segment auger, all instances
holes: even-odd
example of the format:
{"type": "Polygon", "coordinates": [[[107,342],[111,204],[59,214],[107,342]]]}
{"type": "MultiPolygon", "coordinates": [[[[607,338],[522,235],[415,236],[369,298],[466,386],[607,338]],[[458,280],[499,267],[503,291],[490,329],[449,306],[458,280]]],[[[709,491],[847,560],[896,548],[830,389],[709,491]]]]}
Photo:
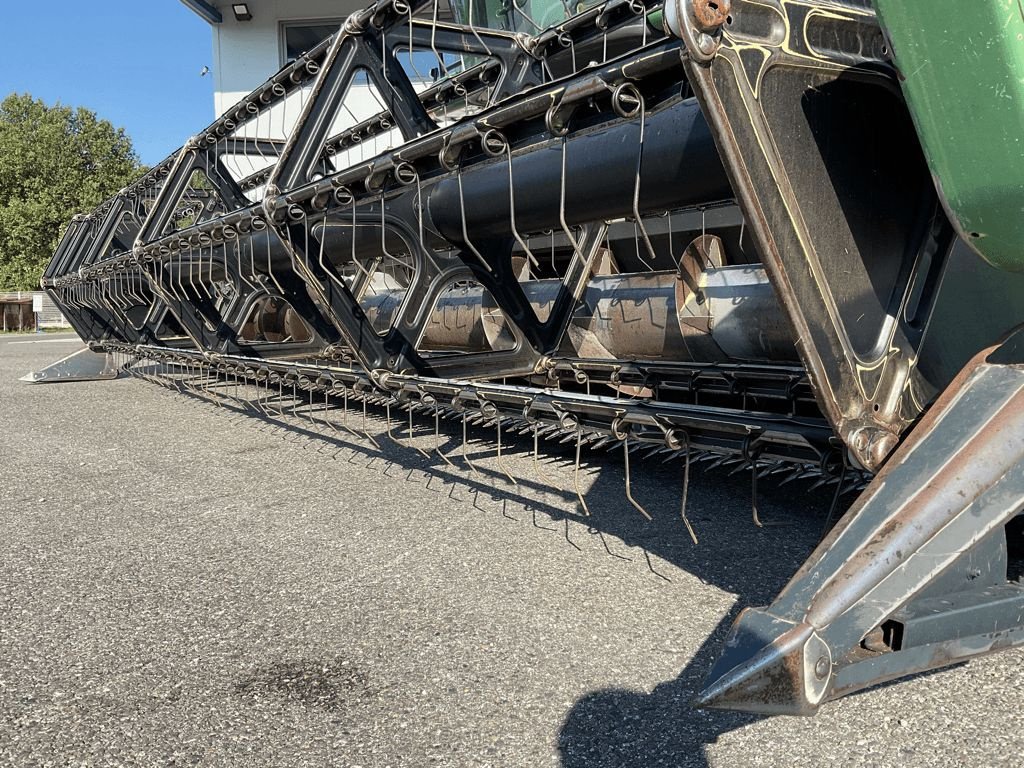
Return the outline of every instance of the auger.
{"type": "MultiPolygon", "coordinates": [[[[400,441],[403,416],[431,421],[437,443],[430,458],[475,467],[465,449],[468,424],[494,429],[500,471],[502,435],[531,435],[535,467],[548,440],[573,444],[575,493],[588,511],[577,478],[583,446],[621,448],[626,472],[625,504],[648,516],[630,487],[629,456],[640,449],[678,462],[683,480],[680,517],[697,544],[685,505],[691,463],[706,459],[750,473],[755,502],[758,478],[815,475],[836,488],[822,543],[771,605],[742,612],[697,704],[767,713],[811,714],[824,702],[877,683],[1024,643],[1024,587],[1008,575],[1008,540],[1018,537],[1024,494],[1024,153],[1021,149],[1024,18],[1013,3],[887,0],[618,0],[569,6],[544,0],[490,3],[380,0],[350,17],[335,35],[287,66],[132,185],[70,225],[41,282],[92,350],[107,355],[106,375],[148,359],[147,377],[184,386],[194,371],[231,385],[207,396],[237,400],[240,383],[259,393],[244,406],[303,418],[359,441],[374,439],[348,419],[350,402],[386,408],[389,439],[400,441]],[[440,419],[461,421],[463,456],[440,451],[440,419]],[[839,498],[854,489],[861,496],[836,522],[839,498]]],[[[73,378],[76,369],[66,362],[36,380],[73,378]]]]}

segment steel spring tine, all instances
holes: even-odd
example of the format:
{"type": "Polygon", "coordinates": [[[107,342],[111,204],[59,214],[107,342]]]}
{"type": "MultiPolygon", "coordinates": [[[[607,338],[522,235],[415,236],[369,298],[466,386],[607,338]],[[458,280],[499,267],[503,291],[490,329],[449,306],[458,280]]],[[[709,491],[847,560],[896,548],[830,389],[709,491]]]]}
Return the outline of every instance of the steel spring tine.
{"type": "Polygon", "coordinates": [[[224,407],[219,393],[214,393],[211,388],[211,385],[214,374],[214,368],[211,364],[206,367],[206,374],[204,380],[206,394],[212,399],[218,407],[224,407]]]}
{"type": "Polygon", "coordinates": [[[397,445],[401,446],[400,441],[393,436],[392,432],[391,403],[389,400],[385,405],[386,419],[386,436],[397,445]]]}
{"type": "Polygon", "coordinates": [[[497,453],[496,460],[499,467],[512,483],[514,485],[518,485],[517,480],[507,468],[504,463],[502,455],[502,420],[498,416],[495,421],[496,425],[497,441],[497,453]]]}
{"type": "MultiPolygon", "coordinates": [[[[347,434],[358,440],[362,440],[363,438],[360,434],[343,423],[340,428],[331,420],[326,418],[326,409],[325,412],[325,420],[331,428],[333,428],[338,434],[342,434],[342,430],[347,434]]],[[[347,388],[344,390],[346,403],[347,403],[347,388]]],[[[328,399],[328,395],[325,390],[325,404],[328,399]]],[[[347,418],[347,405],[345,411],[347,418]]]]}
{"type": "Polygon", "coordinates": [[[262,392],[263,390],[259,379],[257,378],[255,383],[256,389],[256,407],[268,418],[270,418],[270,414],[268,410],[264,405],[262,392]]]}
{"type": "MultiPolygon", "coordinates": [[[[408,412],[409,419],[408,432],[408,438],[411,444],[414,434],[413,406],[410,405],[408,412]]],[[[423,457],[429,459],[430,457],[426,451],[417,446],[413,446],[423,457]]]]}
{"type": "Polygon", "coordinates": [[[844,459],[843,465],[830,506],[826,519],[821,532],[821,538],[824,538],[831,529],[834,518],[837,510],[847,471],[846,461],[844,459]]]}
{"type": "Polygon", "coordinates": [[[309,408],[307,412],[307,416],[309,420],[314,427],[318,427],[319,425],[313,414],[314,412],[314,387],[311,385],[309,389],[309,408]]]}
{"type": "Polygon", "coordinates": [[[790,469],[786,477],[779,481],[779,488],[797,479],[804,470],[798,466],[795,468],[790,469]]]}
{"type": "Polygon", "coordinates": [[[731,457],[727,455],[721,455],[711,462],[705,469],[705,471],[709,471],[717,468],[723,465],[731,460],[731,457]]]}
{"type": "Polygon", "coordinates": [[[835,481],[834,479],[826,475],[822,475],[812,484],[808,490],[808,493],[835,481]]]}
{"type": "Polygon", "coordinates": [[[685,443],[684,465],[683,472],[683,481],[681,501],[681,518],[695,545],[699,545],[698,538],[687,514],[688,498],[688,490],[690,481],[691,449],[690,438],[688,432],[683,431],[683,436],[685,443]]]}
{"type": "Polygon", "coordinates": [[[361,396],[363,406],[362,413],[362,435],[379,450],[381,450],[380,446],[367,429],[367,399],[365,395],[361,396]]]}
{"type": "Polygon", "coordinates": [[[534,469],[539,479],[546,485],[553,486],[554,484],[542,469],[539,457],[539,423],[535,422],[533,426],[533,439],[534,443],[533,458],[534,469]]]}
{"type": "Polygon", "coordinates": [[[734,456],[730,456],[720,465],[724,467],[735,466],[729,471],[728,476],[734,475],[748,468],[750,464],[750,460],[742,455],[738,457],[734,456]]]}
{"type": "Polygon", "coordinates": [[[579,475],[581,458],[582,438],[582,428],[577,424],[577,437],[573,478],[574,486],[577,497],[583,509],[585,514],[589,517],[591,513],[581,490],[579,480],[579,475]]]}
{"type": "Polygon", "coordinates": [[[637,511],[638,511],[649,521],[654,520],[650,515],[639,503],[632,495],[630,472],[628,437],[624,437],[622,441],[624,450],[625,490],[627,499],[637,511]]]}
{"type": "Polygon", "coordinates": [[[439,457],[445,461],[448,465],[454,469],[455,465],[441,449],[440,428],[440,417],[441,409],[436,407],[435,410],[435,451],[439,457]]]}
{"type": "Polygon", "coordinates": [[[758,500],[758,487],[757,480],[758,476],[757,465],[757,459],[751,460],[751,479],[752,501],[752,516],[755,524],[759,529],[764,527],[759,517],[758,500]]]}
{"type": "Polygon", "coordinates": [[[842,491],[842,496],[852,492],[858,492],[862,491],[866,484],[863,478],[858,477],[848,482],[842,491]]]}
{"type": "Polygon", "coordinates": [[[480,477],[480,473],[470,459],[468,454],[467,445],[468,440],[467,435],[467,416],[464,411],[462,421],[462,433],[463,437],[462,450],[463,459],[472,471],[474,475],[480,477]]]}
{"type": "Polygon", "coordinates": [[[678,458],[679,450],[671,450],[665,458],[661,462],[661,464],[667,464],[673,461],[678,458]]]}

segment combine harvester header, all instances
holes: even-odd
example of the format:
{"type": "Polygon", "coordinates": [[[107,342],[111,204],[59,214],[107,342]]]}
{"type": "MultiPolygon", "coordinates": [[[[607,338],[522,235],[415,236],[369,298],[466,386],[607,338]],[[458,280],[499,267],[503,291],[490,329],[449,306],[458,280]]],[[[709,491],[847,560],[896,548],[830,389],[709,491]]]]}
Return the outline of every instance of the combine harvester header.
{"type": "Polygon", "coordinates": [[[630,503],[646,515],[629,490],[629,454],[644,449],[677,460],[685,489],[691,463],[708,457],[759,477],[813,476],[835,486],[834,514],[845,491],[863,491],[838,522],[772,605],[740,614],[699,704],[767,713],[812,714],[824,702],[865,687],[1024,642],[1024,586],[1007,578],[1008,546],[1024,506],[1024,117],[1024,21],[1015,2],[932,0],[612,0],[568,6],[549,0],[452,4],[383,0],[349,18],[335,35],[288,65],[138,181],[69,227],[41,282],[92,350],[123,366],[174,382],[227,379],[262,392],[290,390],[298,403],[368,402],[437,424],[441,417],[476,423],[532,435],[536,452],[553,439],[585,446],[622,448],[630,503]]]}

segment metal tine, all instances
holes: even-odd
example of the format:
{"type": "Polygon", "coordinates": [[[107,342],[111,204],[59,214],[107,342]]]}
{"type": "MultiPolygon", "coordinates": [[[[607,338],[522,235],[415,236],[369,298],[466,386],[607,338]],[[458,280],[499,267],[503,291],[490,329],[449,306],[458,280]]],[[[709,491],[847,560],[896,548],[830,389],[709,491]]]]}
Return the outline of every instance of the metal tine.
{"type": "Polygon", "coordinates": [[[195,393],[195,389],[192,385],[192,370],[191,359],[184,361],[179,367],[184,367],[184,375],[179,380],[181,386],[193,393],[195,393]]]}
{"type": "Polygon", "coordinates": [[[269,395],[267,401],[271,411],[271,417],[274,422],[274,426],[273,430],[282,429],[286,430],[285,439],[287,439],[287,426],[284,420],[286,415],[283,404],[284,394],[284,377],[275,371],[272,371],[271,375],[268,379],[268,394],[270,389],[270,383],[275,376],[278,387],[278,392],[276,409],[271,405],[269,395]]]}
{"type": "Polygon", "coordinates": [[[201,386],[207,397],[218,407],[222,408],[224,407],[220,397],[212,392],[210,388],[210,384],[212,372],[212,366],[208,365],[204,366],[201,363],[200,370],[204,371],[201,386]]]}
{"type": "Polygon", "coordinates": [[[329,398],[329,393],[325,390],[325,412],[324,421],[337,433],[342,435],[342,430],[356,439],[361,441],[364,438],[356,431],[347,426],[347,399],[348,387],[343,387],[345,407],[345,413],[344,420],[340,428],[331,420],[327,417],[329,398]]]}
{"type": "Polygon", "coordinates": [[[184,362],[185,375],[182,379],[182,384],[191,394],[198,394],[194,382],[193,360],[189,359],[184,362]]]}
{"type": "MultiPolygon", "coordinates": [[[[693,459],[694,463],[702,463],[715,461],[721,457],[721,454],[709,450],[699,451],[698,456],[693,459]]],[[[710,467],[706,467],[705,472],[706,470],[710,467]]]]}
{"type": "Polygon", "coordinates": [[[309,408],[307,412],[307,416],[313,427],[318,429],[319,425],[313,414],[314,410],[314,395],[315,385],[311,382],[308,389],[309,395],[309,408]]]}
{"type": "Polygon", "coordinates": [[[359,393],[362,400],[362,433],[379,451],[382,448],[368,431],[367,426],[367,398],[364,393],[359,393]]]}
{"type": "Polygon", "coordinates": [[[240,375],[236,377],[235,396],[238,402],[243,404],[244,414],[251,412],[255,414],[258,410],[249,392],[251,387],[250,378],[255,382],[255,378],[250,376],[243,368],[240,375]]]}
{"type": "MultiPolygon", "coordinates": [[[[388,399],[385,404],[386,416],[386,435],[390,440],[400,447],[407,447],[401,440],[394,435],[392,429],[391,408],[392,400],[388,399]]],[[[411,439],[413,431],[412,410],[410,407],[409,412],[409,434],[411,439]]],[[[420,449],[413,446],[407,446],[414,448],[429,459],[429,455],[420,449]]]]}
{"type": "Polygon", "coordinates": [[[798,465],[789,469],[786,477],[779,481],[779,487],[783,486],[797,479],[805,469],[802,466],[798,465]]]}
{"type": "Polygon", "coordinates": [[[462,418],[462,456],[468,466],[477,477],[481,477],[479,472],[469,457],[467,446],[468,442],[467,431],[467,413],[463,411],[462,418]]]}
{"type": "Polygon", "coordinates": [[[235,401],[243,411],[247,411],[251,410],[251,404],[247,399],[243,404],[243,399],[239,389],[241,387],[238,374],[236,370],[232,370],[230,374],[231,380],[231,399],[235,401]]]}
{"type": "Polygon", "coordinates": [[[237,375],[233,371],[226,371],[225,375],[230,382],[230,391],[225,391],[225,396],[234,403],[238,407],[238,411],[233,421],[237,421],[247,417],[247,412],[251,410],[251,402],[247,401],[243,402],[243,399],[239,392],[239,387],[237,375]]]}
{"type": "Polygon", "coordinates": [[[446,454],[441,451],[440,424],[440,420],[441,408],[435,405],[434,413],[435,419],[435,451],[440,458],[451,467],[454,469],[455,465],[446,454]]]}
{"type": "Polygon", "coordinates": [[[815,479],[819,477],[821,473],[817,465],[804,465],[801,469],[798,479],[815,479]]]}
{"type": "MultiPolygon", "coordinates": [[[[666,458],[661,461],[662,464],[667,464],[679,457],[680,449],[678,448],[670,448],[666,450],[667,455],[666,458]]],[[[697,452],[699,456],[699,451],[691,451],[691,453],[697,452]]]]}
{"type": "Polygon", "coordinates": [[[667,438],[674,443],[678,443],[680,433],[684,447],[683,474],[681,504],[681,518],[695,545],[699,545],[699,541],[694,529],[687,515],[688,491],[690,480],[691,452],[690,434],[683,429],[677,433],[668,433],[667,438]]]}
{"type": "Polygon", "coordinates": [[[749,467],[750,463],[749,459],[742,456],[738,457],[731,457],[719,466],[727,467],[735,464],[736,466],[729,471],[727,476],[731,476],[735,475],[749,467]]]}
{"type": "MultiPolygon", "coordinates": [[[[411,403],[408,408],[409,423],[408,426],[408,438],[411,442],[414,436],[414,409],[411,403]]],[[[413,446],[423,457],[429,459],[430,457],[428,452],[417,446],[413,446]]]]}
{"type": "Polygon", "coordinates": [[[819,488],[829,484],[835,482],[835,478],[828,476],[830,475],[823,474],[809,487],[808,492],[816,490],[819,488]]]}
{"type": "MultiPolygon", "coordinates": [[[[290,417],[301,423],[302,419],[297,409],[299,401],[297,393],[297,385],[296,381],[292,381],[291,386],[292,391],[291,396],[290,417]]],[[[286,432],[285,439],[291,440],[298,443],[304,439],[302,434],[286,426],[286,432]]]]}
{"type": "Polygon", "coordinates": [[[269,373],[265,378],[266,387],[261,387],[261,381],[257,376],[255,383],[257,392],[256,403],[257,407],[268,419],[272,418],[269,408],[269,405],[264,406],[264,397],[262,393],[265,390],[269,399],[269,373]]]}
{"type": "Polygon", "coordinates": [[[194,389],[195,393],[203,397],[205,391],[203,386],[202,375],[202,363],[196,360],[193,370],[193,375],[195,384],[194,389]]]}
{"type": "Polygon", "coordinates": [[[348,403],[349,397],[349,391],[348,387],[343,385],[342,387],[343,399],[343,409],[344,411],[342,423],[343,428],[350,432],[354,435],[361,438],[356,431],[347,426],[348,420],[349,407],[348,403]]]}
{"type": "Polygon", "coordinates": [[[861,492],[865,486],[865,482],[863,477],[855,477],[842,489],[842,496],[852,492],[861,492]]]}
{"type": "Polygon", "coordinates": [[[534,446],[533,453],[533,461],[534,469],[539,479],[545,484],[553,487],[555,484],[546,474],[542,469],[539,457],[539,422],[533,423],[533,442],[534,446]]]}
{"type": "Polygon", "coordinates": [[[498,433],[498,466],[512,482],[513,485],[518,485],[519,483],[505,465],[505,463],[502,459],[502,420],[500,416],[495,418],[495,423],[498,433]]]}
{"type": "Polygon", "coordinates": [[[256,389],[255,399],[249,398],[247,401],[250,405],[257,416],[261,413],[267,415],[263,407],[260,381],[258,377],[258,372],[254,370],[252,378],[252,383],[250,386],[247,376],[246,383],[247,387],[252,386],[256,389]]]}
{"type": "Polygon", "coordinates": [[[837,481],[835,493],[834,493],[826,519],[821,531],[821,538],[824,538],[826,534],[830,531],[837,510],[847,471],[847,465],[844,459],[842,469],[837,481]]]}
{"type": "Polygon", "coordinates": [[[705,469],[706,472],[732,462],[736,460],[730,455],[726,454],[724,455],[720,455],[717,459],[712,461],[705,469]]]}
{"type": "Polygon", "coordinates": [[[576,435],[577,439],[576,443],[575,460],[573,475],[574,488],[578,499],[586,515],[591,516],[590,510],[584,498],[579,482],[579,476],[581,459],[582,437],[583,431],[581,426],[577,420],[576,425],[576,435]]]}
{"type": "Polygon", "coordinates": [[[386,418],[386,436],[397,445],[402,446],[401,442],[395,438],[392,432],[391,405],[390,400],[385,404],[386,418]]]}
{"type": "Polygon", "coordinates": [[[621,431],[618,424],[612,424],[612,431],[616,438],[621,439],[623,446],[625,485],[625,491],[626,497],[633,507],[645,517],[649,521],[654,520],[651,516],[636,499],[632,495],[630,463],[630,455],[628,435],[628,428],[626,432],[621,431]]]}
{"type": "Polygon", "coordinates": [[[750,462],[751,470],[752,511],[753,521],[758,528],[764,528],[759,516],[758,501],[758,486],[757,482],[758,476],[756,457],[750,462]]]}

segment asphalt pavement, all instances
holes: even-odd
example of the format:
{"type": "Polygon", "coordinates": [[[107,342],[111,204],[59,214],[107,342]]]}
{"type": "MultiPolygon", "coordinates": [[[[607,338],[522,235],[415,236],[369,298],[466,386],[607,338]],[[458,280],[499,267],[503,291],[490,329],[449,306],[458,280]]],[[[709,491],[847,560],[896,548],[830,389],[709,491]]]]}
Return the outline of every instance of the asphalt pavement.
{"type": "Polygon", "coordinates": [[[679,517],[680,464],[633,461],[633,492],[654,519],[649,522],[625,500],[621,456],[588,454],[580,476],[591,517],[582,515],[573,490],[571,445],[535,466],[528,438],[508,444],[499,465],[491,432],[471,431],[465,462],[459,425],[443,425],[440,444],[455,466],[436,455],[433,422],[420,420],[410,441],[395,422],[391,440],[383,413],[350,411],[345,427],[369,431],[378,445],[345,432],[336,410],[337,432],[304,413],[279,424],[232,408],[230,386],[213,396],[178,392],[140,379],[53,385],[25,385],[16,378],[77,349],[69,336],[0,336],[0,764],[15,766],[533,766],[646,768],[650,766],[1007,766],[1024,764],[1021,718],[1024,651],[1012,651],[831,703],[815,718],[761,718],[689,708],[737,610],[769,602],[815,545],[830,494],[803,481],[758,491],[763,529],[752,524],[750,474],[695,470],[688,511],[701,543],[694,545],[679,517]]]}

